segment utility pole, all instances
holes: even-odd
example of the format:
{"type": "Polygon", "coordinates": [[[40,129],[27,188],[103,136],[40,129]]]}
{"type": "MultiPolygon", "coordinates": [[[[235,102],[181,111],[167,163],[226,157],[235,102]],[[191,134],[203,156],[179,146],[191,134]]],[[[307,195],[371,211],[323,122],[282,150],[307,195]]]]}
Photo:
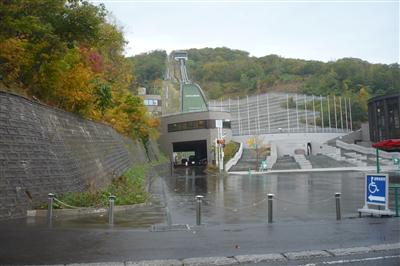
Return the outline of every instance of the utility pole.
{"type": "Polygon", "coordinates": [[[328,118],[329,130],[331,130],[331,123],[330,108],[330,104],[329,95],[327,96],[328,104],[328,118]]]}
{"type": "Polygon", "coordinates": [[[336,132],[338,127],[337,123],[337,119],[336,104],[336,98],[334,94],[334,112],[335,120],[335,124],[336,132]]]}
{"type": "Polygon", "coordinates": [[[288,93],[286,99],[287,97],[287,116],[288,130],[288,134],[290,131],[290,125],[289,110],[289,98],[288,93]]]}
{"type": "Polygon", "coordinates": [[[304,103],[305,115],[306,131],[307,133],[308,131],[308,119],[307,104],[307,97],[305,94],[304,99],[304,103]]]}
{"type": "Polygon", "coordinates": [[[352,123],[352,119],[351,106],[350,97],[349,99],[349,103],[350,117],[350,130],[353,131],[352,123]]]}
{"type": "Polygon", "coordinates": [[[298,95],[296,92],[296,112],[297,126],[297,130],[299,133],[299,120],[298,105],[298,95]]]}
{"type": "Polygon", "coordinates": [[[320,101],[321,109],[320,107],[321,111],[321,124],[322,132],[324,132],[324,119],[323,108],[323,104],[322,97],[320,94],[320,101]]]}
{"type": "Polygon", "coordinates": [[[267,93],[267,111],[268,125],[268,132],[270,132],[270,121],[269,106],[269,98],[267,93]]]}
{"type": "Polygon", "coordinates": [[[314,95],[312,95],[313,110],[314,118],[314,132],[318,131],[317,130],[316,125],[316,117],[315,108],[314,95]]]}
{"type": "Polygon", "coordinates": [[[341,99],[343,98],[339,97],[340,103],[340,114],[341,128],[343,132],[343,120],[342,107],[342,103],[341,99]]]}
{"type": "Polygon", "coordinates": [[[344,98],[345,108],[345,117],[346,129],[348,132],[348,122],[347,107],[347,102],[346,98],[344,98]]]}
{"type": "Polygon", "coordinates": [[[258,133],[256,134],[260,134],[260,121],[259,106],[259,96],[257,93],[257,99],[256,97],[257,103],[257,129],[258,133]]]}
{"type": "Polygon", "coordinates": [[[249,107],[250,109],[249,104],[249,102],[248,95],[246,95],[247,99],[246,97],[247,101],[247,108],[248,124],[248,134],[251,135],[250,124],[250,112],[249,107]]]}
{"type": "Polygon", "coordinates": [[[239,97],[237,97],[237,101],[238,115],[238,123],[239,137],[241,134],[241,128],[240,113],[240,102],[239,97]]]}

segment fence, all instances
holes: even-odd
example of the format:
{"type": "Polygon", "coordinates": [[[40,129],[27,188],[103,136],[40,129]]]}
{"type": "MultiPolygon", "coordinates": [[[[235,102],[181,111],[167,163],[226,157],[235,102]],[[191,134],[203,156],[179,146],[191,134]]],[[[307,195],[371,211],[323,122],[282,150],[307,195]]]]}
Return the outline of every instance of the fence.
{"type": "MultiPolygon", "coordinates": [[[[224,209],[229,211],[236,212],[243,209],[253,208],[261,204],[267,200],[268,201],[266,213],[267,221],[269,223],[273,223],[273,202],[274,200],[286,203],[297,205],[307,205],[307,206],[315,204],[324,204],[330,202],[334,205],[335,210],[336,214],[336,220],[341,220],[341,193],[336,192],[334,195],[322,200],[320,200],[313,202],[302,203],[300,202],[295,202],[284,199],[278,197],[274,194],[268,194],[263,198],[253,203],[234,208],[228,207],[221,207],[224,209]]],[[[196,225],[202,225],[201,216],[202,203],[210,203],[201,195],[195,196],[196,204],[196,225]]]]}
{"type": "Polygon", "coordinates": [[[231,113],[231,125],[233,135],[252,135],[259,134],[308,132],[331,133],[348,132],[352,131],[352,120],[350,99],[338,97],[338,99],[330,97],[311,96],[295,94],[268,93],[239,99],[230,99],[223,101],[210,101],[208,104],[210,111],[225,111],[231,113]]]}

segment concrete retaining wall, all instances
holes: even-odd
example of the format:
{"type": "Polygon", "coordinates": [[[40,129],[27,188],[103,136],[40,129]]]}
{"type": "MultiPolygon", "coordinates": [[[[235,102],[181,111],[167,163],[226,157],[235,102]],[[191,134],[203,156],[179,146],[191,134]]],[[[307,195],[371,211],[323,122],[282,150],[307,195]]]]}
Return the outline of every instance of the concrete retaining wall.
{"type": "MultiPolygon", "coordinates": [[[[307,151],[307,143],[312,143],[312,153],[315,154],[320,153],[320,146],[327,141],[346,134],[347,133],[289,133],[291,134],[284,133],[279,134],[263,134],[258,136],[263,139],[263,144],[268,144],[275,143],[277,148],[277,157],[282,156],[286,154],[290,155],[294,155],[294,151],[297,149],[302,149],[307,151]]],[[[233,141],[240,142],[244,143],[244,148],[248,148],[247,145],[247,139],[252,136],[233,136],[232,139],[233,141]]]]}
{"type": "MultiPolygon", "coordinates": [[[[118,134],[114,129],[106,125],[83,119],[75,115],[34,102],[22,97],[0,91],[0,219],[24,217],[27,210],[45,201],[49,192],[58,193],[77,191],[81,191],[87,187],[101,187],[108,183],[112,177],[121,175],[124,171],[135,163],[143,163],[149,160],[142,144],[131,140],[118,134]]],[[[158,146],[151,144],[148,148],[151,159],[157,159],[158,146]]]]}

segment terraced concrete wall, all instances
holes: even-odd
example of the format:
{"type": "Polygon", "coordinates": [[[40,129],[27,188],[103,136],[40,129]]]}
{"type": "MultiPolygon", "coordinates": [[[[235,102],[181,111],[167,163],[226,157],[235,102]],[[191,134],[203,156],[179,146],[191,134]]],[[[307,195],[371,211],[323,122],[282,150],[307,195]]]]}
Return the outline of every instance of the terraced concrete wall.
{"type": "MultiPolygon", "coordinates": [[[[0,219],[23,217],[26,215],[26,210],[45,201],[49,192],[58,193],[76,191],[81,191],[88,186],[97,187],[102,186],[109,182],[112,177],[120,175],[128,168],[136,163],[143,163],[149,160],[144,147],[140,144],[118,134],[115,130],[108,126],[80,118],[72,114],[37,103],[21,97],[0,91],[0,219]]],[[[157,159],[158,147],[153,144],[147,148],[152,159],[157,159]]]]}

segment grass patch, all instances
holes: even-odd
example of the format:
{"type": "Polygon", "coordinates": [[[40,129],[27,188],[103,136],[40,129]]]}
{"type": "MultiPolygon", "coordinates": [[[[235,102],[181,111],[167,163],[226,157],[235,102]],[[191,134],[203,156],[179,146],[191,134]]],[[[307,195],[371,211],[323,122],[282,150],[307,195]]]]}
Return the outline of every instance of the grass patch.
{"type": "Polygon", "coordinates": [[[224,161],[225,163],[229,161],[230,159],[234,157],[234,156],[238,151],[240,147],[240,144],[236,142],[230,141],[232,142],[227,143],[224,148],[224,161]]]}
{"type": "MultiPolygon", "coordinates": [[[[144,190],[145,180],[145,174],[151,166],[151,164],[142,164],[140,165],[136,165],[127,170],[121,177],[114,178],[108,186],[99,190],[90,189],[84,192],[73,192],[64,194],[56,198],[70,205],[78,207],[104,207],[108,206],[109,195],[116,195],[115,205],[128,205],[142,203],[146,201],[149,197],[149,194],[144,190]]],[[[63,206],[54,201],[54,208],[62,208],[63,206]]]]}

